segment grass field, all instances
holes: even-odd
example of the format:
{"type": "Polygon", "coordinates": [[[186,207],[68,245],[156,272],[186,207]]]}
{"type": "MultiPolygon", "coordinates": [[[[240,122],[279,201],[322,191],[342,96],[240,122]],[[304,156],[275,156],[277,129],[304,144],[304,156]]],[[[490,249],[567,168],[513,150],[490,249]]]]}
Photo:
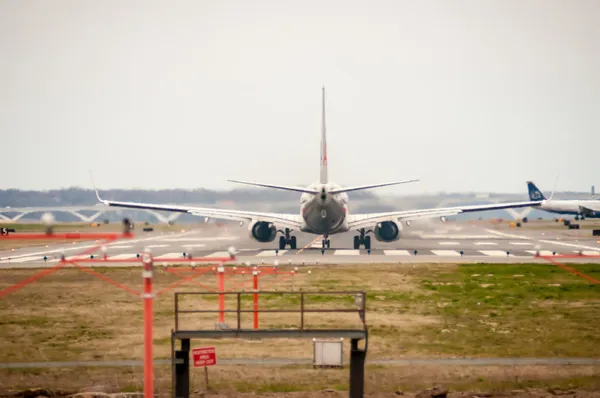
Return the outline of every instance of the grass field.
{"type": "MultiPolygon", "coordinates": [[[[325,266],[302,269],[294,279],[294,288],[305,290],[365,290],[367,294],[367,322],[370,332],[368,359],[396,359],[406,357],[600,357],[600,287],[550,264],[418,264],[376,264],[364,266],[325,266]]],[[[143,349],[141,299],[76,269],[65,269],[0,299],[0,362],[130,359],[142,359],[143,349]]],[[[597,378],[600,367],[589,366],[541,367],[415,367],[369,366],[367,389],[373,392],[415,387],[441,380],[456,389],[502,389],[542,385],[599,387],[597,378]]],[[[300,366],[272,368],[221,366],[211,370],[213,386],[224,391],[314,391],[324,388],[347,389],[347,370],[315,370],[300,366]]],[[[91,369],[74,372],[80,376],[66,376],[66,370],[42,369],[0,370],[0,387],[13,388],[44,384],[66,388],[88,386],[91,379],[126,389],[141,384],[141,368],[127,370],[91,369]],[[88,380],[80,374],[90,374],[88,380]]],[[[312,342],[301,340],[266,340],[260,343],[228,340],[193,342],[193,346],[208,344],[217,346],[217,355],[222,358],[312,358],[312,342]]],[[[170,358],[170,331],[173,326],[173,294],[166,293],[155,300],[154,352],[157,358],[170,358]]],[[[306,317],[307,327],[348,327],[361,325],[356,314],[313,315],[306,317]]],[[[138,290],[141,285],[140,269],[95,269],[101,274],[138,290]]],[[[300,323],[298,314],[263,315],[260,319],[261,327],[296,327],[300,323]]],[[[298,309],[298,297],[270,295],[261,299],[260,307],[298,309]]],[[[0,290],[30,276],[33,270],[0,270],[0,290]]],[[[290,277],[265,275],[261,277],[261,286],[270,290],[291,290],[290,277]]],[[[311,308],[337,307],[353,308],[353,299],[344,298],[331,303],[322,294],[306,304],[311,308]]],[[[181,320],[191,327],[214,328],[216,315],[195,316],[181,320]]],[[[187,299],[181,304],[187,308],[216,309],[216,297],[187,299]]],[[[156,291],[181,279],[161,268],[156,273],[156,291]]],[[[576,264],[574,268],[600,280],[600,264],[576,264]]],[[[240,275],[226,281],[226,287],[252,281],[249,275],[240,275]]],[[[216,288],[216,279],[212,274],[196,279],[202,284],[216,288]]],[[[186,283],[176,290],[203,291],[198,286],[186,283]]],[[[168,390],[169,368],[158,371],[167,378],[161,382],[168,390]]],[[[251,313],[243,318],[243,327],[251,327],[251,313]]],[[[236,320],[228,314],[227,322],[233,326],[236,320]]],[[[244,301],[244,308],[252,308],[249,299],[244,301]]],[[[348,359],[349,348],[346,343],[344,350],[348,359]]]]}

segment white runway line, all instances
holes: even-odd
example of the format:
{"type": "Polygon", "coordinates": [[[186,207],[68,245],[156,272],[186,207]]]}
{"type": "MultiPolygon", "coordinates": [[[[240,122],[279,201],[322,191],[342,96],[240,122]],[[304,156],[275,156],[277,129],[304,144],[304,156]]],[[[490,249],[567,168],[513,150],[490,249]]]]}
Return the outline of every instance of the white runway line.
{"type": "Polygon", "coordinates": [[[397,255],[410,256],[411,254],[406,250],[384,250],[384,254],[386,255],[390,255],[392,256],[397,255]]]}
{"type": "Polygon", "coordinates": [[[108,248],[113,249],[127,249],[135,247],[131,245],[116,245],[114,246],[108,246],[108,248]]]}
{"type": "Polygon", "coordinates": [[[600,254],[600,252],[599,251],[595,251],[583,250],[582,253],[584,255],[592,256],[596,256],[600,254]]]}
{"type": "MultiPolygon", "coordinates": [[[[497,250],[480,250],[478,251],[488,256],[497,257],[507,257],[507,255],[505,251],[497,250]]],[[[513,256],[511,253],[509,256],[513,256]]]]}
{"type": "Polygon", "coordinates": [[[332,254],[337,255],[360,255],[360,251],[358,250],[346,249],[342,249],[344,250],[337,250],[332,254]]]}
{"type": "Polygon", "coordinates": [[[495,242],[475,242],[474,244],[479,246],[484,245],[497,245],[497,243],[495,242]]]}
{"type": "Polygon", "coordinates": [[[20,263],[38,260],[42,259],[43,261],[43,255],[42,257],[38,256],[31,256],[27,257],[22,257],[8,260],[8,259],[0,261],[0,264],[9,263],[20,263]]]}
{"type": "Polygon", "coordinates": [[[508,242],[512,245],[514,245],[529,246],[533,245],[533,243],[527,242],[508,242]]]}
{"type": "Polygon", "coordinates": [[[425,234],[421,234],[420,237],[424,239],[456,239],[460,240],[461,239],[491,239],[495,238],[495,236],[489,235],[441,235],[425,234]]]}
{"type": "Polygon", "coordinates": [[[168,247],[171,245],[148,245],[144,247],[153,248],[159,248],[168,247]]]}
{"type": "Polygon", "coordinates": [[[205,258],[220,257],[230,257],[230,255],[228,251],[218,251],[206,256],[202,256],[205,258]]]}
{"type": "Polygon", "coordinates": [[[524,236],[511,234],[503,233],[501,232],[488,229],[484,229],[488,232],[497,235],[513,238],[517,239],[532,240],[532,238],[524,236]]]}
{"type": "Polygon", "coordinates": [[[179,252],[175,253],[169,253],[154,257],[152,258],[156,260],[157,259],[175,258],[179,258],[183,259],[183,252],[179,252]]]}
{"type": "MultiPolygon", "coordinates": [[[[257,254],[256,256],[263,257],[276,256],[277,254],[275,250],[264,250],[257,254]]],[[[278,255],[282,255],[288,251],[289,250],[279,250],[278,253],[278,255]]]]}
{"type": "Polygon", "coordinates": [[[556,241],[544,240],[539,240],[539,242],[560,245],[564,246],[577,248],[582,249],[589,249],[595,251],[599,250],[600,248],[600,247],[595,247],[587,246],[576,244],[565,243],[556,241]]]}
{"type": "Polygon", "coordinates": [[[187,245],[182,246],[185,248],[195,248],[204,247],[207,245],[203,244],[189,244],[187,245]]]}
{"type": "Polygon", "coordinates": [[[460,244],[459,242],[439,242],[438,241],[439,245],[452,246],[456,246],[460,244]]]}
{"type": "MultiPolygon", "coordinates": [[[[539,250],[539,254],[542,256],[552,256],[553,254],[553,252],[548,250],[539,250]]],[[[526,250],[526,252],[532,254],[532,255],[536,255],[536,251],[534,250],[526,250]]]]}
{"type": "Polygon", "coordinates": [[[433,253],[439,256],[461,256],[460,253],[453,250],[431,250],[432,252],[433,253]]]}
{"type": "Polygon", "coordinates": [[[195,237],[173,238],[165,238],[159,239],[159,240],[167,242],[184,242],[189,241],[189,242],[212,241],[234,240],[238,240],[240,238],[236,236],[221,236],[219,237],[195,237]]]}

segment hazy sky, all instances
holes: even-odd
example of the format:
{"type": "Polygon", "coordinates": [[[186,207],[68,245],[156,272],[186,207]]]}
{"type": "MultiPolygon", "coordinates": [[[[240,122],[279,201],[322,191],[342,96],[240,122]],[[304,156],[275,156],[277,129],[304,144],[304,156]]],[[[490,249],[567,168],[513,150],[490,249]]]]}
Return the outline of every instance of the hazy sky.
{"type": "Polygon", "coordinates": [[[320,88],[326,86],[329,177],[344,186],[420,177],[422,182],[376,191],[382,193],[480,191],[526,192],[525,180],[532,179],[545,191],[551,190],[560,171],[559,190],[588,190],[592,184],[600,185],[600,1],[525,1],[521,0],[487,1],[341,1],[46,1],[0,0],[0,130],[2,139],[0,188],[47,189],[74,186],[91,187],[88,169],[92,169],[99,188],[233,188],[225,179],[242,179],[283,184],[311,183],[319,178],[320,88]]]}

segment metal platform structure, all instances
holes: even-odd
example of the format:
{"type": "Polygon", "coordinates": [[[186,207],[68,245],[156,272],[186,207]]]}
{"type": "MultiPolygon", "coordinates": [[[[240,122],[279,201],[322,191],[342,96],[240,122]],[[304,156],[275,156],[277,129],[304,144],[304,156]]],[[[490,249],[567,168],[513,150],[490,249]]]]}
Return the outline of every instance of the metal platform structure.
{"type": "Polygon", "coordinates": [[[246,291],[242,292],[176,292],[174,301],[175,309],[175,328],[171,332],[172,398],[189,398],[190,392],[190,361],[191,339],[213,339],[232,338],[261,339],[274,338],[278,339],[297,338],[341,338],[350,340],[349,398],[356,398],[363,397],[364,391],[364,368],[366,355],[368,347],[368,330],[365,319],[366,295],[364,291],[246,291]],[[187,329],[181,327],[180,314],[199,314],[202,313],[236,313],[236,328],[216,329],[187,329]],[[299,326],[295,328],[278,329],[272,328],[247,328],[242,325],[242,314],[253,313],[256,320],[259,313],[294,313],[299,315],[299,326]],[[307,313],[356,313],[361,326],[356,328],[306,328],[305,317],[307,313]],[[181,300],[192,295],[203,296],[209,295],[213,296],[218,295],[222,298],[233,295],[236,299],[236,309],[224,310],[218,310],[195,309],[189,310],[181,309],[181,300]],[[257,303],[261,295],[294,295],[299,297],[299,309],[258,309],[257,303]],[[307,299],[311,296],[354,297],[354,308],[307,308],[307,299]],[[242,297],[254,295],[254,309],[242,309],[242,297]],[[360,340],[364,340],[364,348],[360,350],[359,345],[360,340]],[[180,348],[176,349],[176,341],[180,341],[180,348]]]}

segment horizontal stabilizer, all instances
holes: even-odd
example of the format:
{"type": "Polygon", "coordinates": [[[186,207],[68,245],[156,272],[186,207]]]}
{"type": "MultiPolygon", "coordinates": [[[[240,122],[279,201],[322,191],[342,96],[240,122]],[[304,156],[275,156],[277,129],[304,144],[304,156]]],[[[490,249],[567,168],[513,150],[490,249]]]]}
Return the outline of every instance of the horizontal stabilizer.
{"type": "Polygon", "coordinates": [[[420,181],[420,180],[416,179],[411,180],[407,180],[394,182],[383,183],[379,184],[367,185],[348,187],[332,190],[330,192],[331,194],[335,194],[355,191],[368,189],[386,186],[396,185],[420,181]]]}
{"type": "Polygon", "coordinates": [[[233,180],[228,180],[226,181],[237,183],[256,186],[283,190],[299,192],[304,193],[317,194],[317,191],[299,187],[285,186],[279,185],[267,184],[252,182],[233,180]]]}

